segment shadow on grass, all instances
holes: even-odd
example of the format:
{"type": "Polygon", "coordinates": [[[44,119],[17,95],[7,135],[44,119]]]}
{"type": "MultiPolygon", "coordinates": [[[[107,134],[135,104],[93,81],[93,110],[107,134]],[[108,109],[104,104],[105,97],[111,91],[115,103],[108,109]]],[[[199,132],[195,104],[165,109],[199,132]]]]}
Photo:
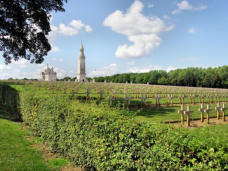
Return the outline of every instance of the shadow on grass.
{"type": "Polygon", "coordinates": [[[170,107],[168,108],[162,107],[158,108],[154,107],[154,108],[141,109],[139,113],[138,111],[136,116],[142,116],[150,118],[151,117],[160,116],[169,115],[170,113],[174,113],[176,111],[175,107],[171,108],[170,107]]]}
{"type": "Polygon", "coordinates": [[[0,118],[2,118],[14,121],[22,121],[22,118],[18,107],[19,103],[19,95],[17,91],[14,88],[10,87],[10,84],[6,84],[1,82],[0,85],[0,118]]]}

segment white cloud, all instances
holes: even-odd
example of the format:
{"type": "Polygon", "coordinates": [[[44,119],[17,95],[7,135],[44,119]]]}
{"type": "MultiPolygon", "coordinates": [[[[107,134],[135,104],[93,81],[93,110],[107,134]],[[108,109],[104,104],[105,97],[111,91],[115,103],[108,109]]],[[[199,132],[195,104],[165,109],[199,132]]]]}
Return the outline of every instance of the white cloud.
{"type": "Polygon", "coordinates": [[[148,4],[147,8],[148,7],[149,8],[153,8],[154,6],[154,4],[148,4]]]}
{"type": "Polygon", "coordinates": [[[52,48],[51,52],[58,52],[61,50],[57,47],[56,47],[54,42],[55,42],[57,36],[59,35],[70,36],[74,36],[80,33],[80,31],[84,31],[83,30],[87,32],[91,32],[92,31],[92,27],[83,23],[81,20],[72,20],[68,25],[62,24],[61,24],[57,27],[58,26],[51,25],[51,31],[48,36],[48,40],[50,41],[52,48]]]}
{"type": "Polygon", "coordinates": [[[78,30],[82,29],[84,26],[84,25],[81,20],[72,20],[69,25],[73,27],[78,30]]]}
{"type": "Polygon", "coordinates": [[[49,32],[48,39],[50,42],[54,42],[55,41],[58,29],[56,26],[52,25],[51,26],[51,32],[49,32]]]}
{"type": "Polygon", "coordinates": [[[59,27],[59,33],[61,33],[63,35],[68,36],[72,36],[78,34],[78,30],[70,26],[66,26],[65,24],[60,24],[59,27]]]}
{"type": "Polygon", "coordinates": [[[192,27],[187,31],[190,33],[195,33],[196,31],[194,27],[192,27]]]}
{"type": "Polygon", "coordinates": [[[54,67],[54,69],[57,74],[57,78],[63,78],[67,76],[74,77],[75,77],[75,74],[72,73],[72,71],[67,71],[63,69],[56,67],[54,67]]]}
{"type": "Polygon", "coordinates": [[[139,67],[135,67],[129,68],[129,72],[134,73],[142,73],[149,72],[153,70],[165,70],[167,72],[171,72],[169,71],[177,69],[177,67],[170,66],[166,67],[157,66],[155,65],[156,66],[152,65],[147,65],[149,66],[139,67]]]}
{"type": "Polygon", "coordinates": [[[115,62],[109,65],[102,68],[97,69],[89,73],[88,76],[94,78],[92,77],[104,76],[108,76],[123,73],[143,73],[148,72],[154,70],[166,70],[164,71],[171,72],[169,71],[177,69],[177,67],[170,66],[166,67],[156,66],[153,65],[149,65],[141,67],[136,66],[132,65],[132,67],[131,64],[134,64],[134,61],[130,62],[127,64],[131,67],[128,68],[123,69],[125,70],[120,70],[115,62]]]}
{"type": "Polygon", "coordinates": [[[44,67],[44,64],[31,64],[28,60],[22,59],[21,59],[17,61],[12,61],[12,63],[8,65],[6,65],[0,64],[0,71],[1,69],[0,75],[0,79],[7,79],[11,77],[12,78],[16,78],[20,79],[25,78],[40,78],[40,72],[37,72],[37,70],[41,71],[42,67],[44,67]]]}
{"type": "Polygon", "coordinates": [[[190,3],[186,0],[183,0],[183,1],[177,4],[178,8],[181,10],[189,10],[193,9],[193,6],[189,4],[190,3]]]}
{"type": "Polygon", "coordinates": [[[88,74],[89,77],[106,76],[113,75],[118,73],[118,68],[116,63],[113,63],[109,65],[102,68],[97,69],[93,71],[88,74]]]}
{"type": "Polygon", "coordinates": [[[168,72],[169,72],[173,70],[179,69],[177,67],[169,66],[168,67],[164,69],[168,72]]]}
{"type": "Polygon", "coordinates": [[[64,24],[60,24],[58,29],[59,33],[63,34],[61,35],[70,36],[77,35],[81,30],[85,30],[87,32],[91,32],[92,30],[91,26],[85,24],[80,20],[72,20],[69,24],[68,26],[64,24]]]}
{"type": "Polygon", "coordinates": [[[142,67],[135,67],[129,68],[129,72],[134,73],[141,73],[148,72],[152,70],[161,70],[162,68],[162,67],[150,65],[142,67]]]}
{"type": "Polygon", "coordinates": [[[127,64],[131,66],[135,65],[135,61],[131,61],[127,63],[127,64]]]}
{"type": "Polygon", "coordinates": [[[180,13],[180,12],[185,10],[192,11],[201,11],[206,9],[207,7],[206,5],[202,5],[198,7],[195,7],[190,4],[187,0],[183,0],[182,2],[178,3],[177,4],[178,9],[177,9],[173,11],[172,10],[172,14],[176,14],[180,13]]]}
{"type": "MultiPolygon", "coordinates": [[[[0,79],[9,79],[7,78],[21,79],[25,78],[32,79],[39,79],[41,78],[40,74],[46,67],[46,65],[44,64],[32,64],[28,61],[24,59],[21,59],[17,61],[12,61],[12,63],[8,65],[6,65],[0,64],[0,79]]],[[[75,76],[75,75],[72,71],[68,71],[64,70],[52,65],[50,65],[50,67],[54,66],[54,71],[57,72],[57,78],[62,78],[66,76],[75,76]]],[[[51,59],[54,61],[61,61],[64,59],[60,58],[51,59]]]]}
{"type": "Polygon", "coordinates": [[[16,67],[14,68],[19,68],[17,67],[22,68],[26,68],[27,65],[31,63],[29,61],[24,59],[21,59],[17,61],[12,61],[12,63],[10,65],[14,67],[12,68],[16,67]]]}
{"type": "Polygon", "coordinates": [[[7,70],[11,69],[10,65],[0,64],[0,70],[7,70]]]}
{"type": "Polygon", "coordinates": [[[52,25],[51,26],[51,31],[48,36],[48,39],[51,45],[51,49],[52,47],[51,52],[58,52],[61,50],[59,48],[54,45],[54,42],[56,38],[58,29],[56,26],[52,25]]]}
{"type": "Polygon", "coordinates": [[[85,27],[85,31],[87,32],[91,32],[92,30],[91,26],[87,25],[85,27]]]}
{"type": "Polygon", "coordinates": [[[51,44],[51,49],[52,47],[51,52],[59,52],[61,50],[59,48],[51,44]]]}
{"type": "Polygon", "coordinates": [[[160,18],[156,17],[149,17],[145,16],[141,13],[143,8],[143,3],[138,0],[136,0],[129,8],[125,14],[121,11],[118,10],[108,16],[104,21],[104,25],[111,28],[115,32],[128,36],[128,40],[133,43],[131,45],[125,44],[118,46],[116,53],[115,52],[116,57],[122,58],[126,57],[133,58],[139,57],[147,55],[154,49],[160,45],[162,40],[159,36],[162,32],[167,32],[173,29],[173,25],[167,26],[165,24],[160,18]]]}

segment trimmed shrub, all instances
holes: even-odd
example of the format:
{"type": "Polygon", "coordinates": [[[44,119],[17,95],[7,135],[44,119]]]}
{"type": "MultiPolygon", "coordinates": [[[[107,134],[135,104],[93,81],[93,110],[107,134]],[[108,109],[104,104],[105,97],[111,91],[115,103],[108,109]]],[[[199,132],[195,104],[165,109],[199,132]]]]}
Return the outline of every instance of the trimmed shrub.
{"type": "Polygon", "coordinates": [[[25,124],[29,125],[35,135],[40,136],[50,143],[53,151],[58,152],[69,158],[77,165],[88,168],[90,170],[179,170],[192,169],[201,170],[216,169],[221,170],[228,167],[228,149],[212,139],[208,139],[192,134],[188,130],[171,127],[163,125],[154,125],[150,123],[140,122],[123,115],[118,110],[114,110],[106,106],[98,105],[91,103],[81,103],[78,101],[71,101],[66,97],[58,95],[41,96],[29,93],[24,93],[21,99],[21,110],[25,124]]]}

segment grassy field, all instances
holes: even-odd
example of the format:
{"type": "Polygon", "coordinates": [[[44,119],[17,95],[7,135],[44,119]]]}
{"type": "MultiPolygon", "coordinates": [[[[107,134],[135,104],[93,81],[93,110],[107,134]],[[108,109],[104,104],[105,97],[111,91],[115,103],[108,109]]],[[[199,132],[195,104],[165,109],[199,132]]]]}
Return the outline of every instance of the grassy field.
{"type": "MultiPolygon", "coordinates": [[[[170,122],[180,121],[180,114],[178,114],[178,110],[180,110],[180,106],[176,106],[174,107],[163,107],[157,108],[159,107],[141,109],[139,110],[135,110],[136,114],[136,119],[140,120],[153,122],[157,123],[170,122]]],[[[191,106],[190,110],[192,111],[191,116],[192,119],[197,120],[195,119],[200,119],[200,112],[198,111],[200,107],[200,105],[191,105],[191,106]]],[[[215,108],[216,104],[212,104],[214,105],[210,105],[211,111],[209,114],[210,117],[216,117],[216,112],[214,108],[215,108]]],[[[204,114],[204,118],[206,118],[206,114],[204,114]]],[[[186,110],[186,106],[185,104],[185,108],[186,110]]],[[[226,116],[228,116],[227,113],[226,116]]],[[[186,118],[185,119],[186,121],[186,118]]]]}
{"type": "MultiPolygon", "coordinates": [[[[147,105],[147,107],[143,107],[135,108],[134,105],[133,106],[133,108],[127,109],[122,105],[126,103],[122,100],[118,100],[116,103],[114,99],[113,104],[118,103],[111,109],[115,111],[115,108],[121,108],[123,113],[127,110],[128,110],[130,114],[134,116],[137,120],[147,121],[155,123],[159,123],[170,122],[180,121],[180,114],[178,114],[178,110],[180,110],[180,106],[166,106],[164,105],[160,107],[158,107],[147,105]],[[118,104],[119,101],[119,106],[118,104]]],[[[41,95],[49,96],[50,90],[46,87],[47,88],[42,88],[38,91],[33,85],[12,85],[10,86],[14,88],[18,91],[29,91],[33,90],[35,93],[35,91],[41,95]]],[[[200,119],[200,112],[198,111],[200,107],[200,103],[196,104],[189,104],[191,109],[192,113],[191,114],[191,119],[200,119]]],[[[215,109],[216,103],[212,103],[214,104],[210,104],[211,111],[209,115],[211,117],[216,117],[216,113],[215,109]]],[[[136,106],[141,103],[139,100],[135,100],[137,101],[131,100],[131,104],[137,104],[136,106]]],[[[151,101],[154,105],[155,103],[155,99],[151,99],[146,101],[149,105],[151,101]]],[[[162,104],[166,104],[168,100],[163,98],[162,100],[163,100],[162,104]]],[[[80,90],[85,93],[84,84],[80,90]]],[[[179,104],[178,99],[174,99],[174,103],[175,103],[179,104]]],[[[103,103],[107,105],[107,99],[105,100],[104,98],[103,103]]],[[[189,103],[187,102],[191,103],[190,102],[189,98],[184,102],[189,103]]],[[[228,116],[228,109],[226,112],[226,116],[228,116]]],[[[196,102],[197,100],[199,103],[199,98],[196,98],[196,102]]],[[[185,104],[185,110],[186,108],[188,104],[185,104]]],[[[206,118],[206,114],[204,114],[205,119],[206,118]]],[[[206,108],[206,107],[207,102],[204,107],[206,108]]],[[[98,97],[100,95],[97,95],[97,99],[98,97]]],[[[93,102],[93,100],[90,101],[93,102]]]]}
{"type": "MultiPolygon", "coordinates": [[[[215,142],[219,142],[220,144],[224,144],[224,147],[227,148],[228,148],[228,124],[223,124],[225,125],[212,125],[207,127],[194,129],[189,131],[190,133],[198,135],[205,138],[206,139],[215,139],[215,142]]],[[[226,155],[228,155],[227,153],[226,155]]]]}
{"type": "Polygon", "coordinates": [[[9,114],[3,111],[0,111],[0,166],[0,170],[3,171],[41,171],[60,170],[60,168],[68,163],[68,161],[62,158],[56,158],[44,160],[42,156],[43,156],[43,152],[40,151],[33,148],[32,145],[38,141],[38,138],[32,138],[29,132],[25,129],[21,130],[21,123],[8,120],[6,119],[10,119],[9,114]]]}

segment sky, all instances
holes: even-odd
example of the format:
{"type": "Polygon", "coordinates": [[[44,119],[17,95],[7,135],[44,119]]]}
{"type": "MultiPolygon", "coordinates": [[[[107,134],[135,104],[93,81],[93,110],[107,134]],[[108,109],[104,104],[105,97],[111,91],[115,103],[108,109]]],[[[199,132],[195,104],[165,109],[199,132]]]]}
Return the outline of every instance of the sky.
{"type": "Polygon", "coordinates": [[[174,69],[192,67],[214,67],[228,65],[228,4],[227,0],[91,0],[85,0],[81,1],[69,0],[64,6],[65,12],[52,13],[51,26],[52,30],[47,37],[52,46],[52,51],[45,57],[45,61],[41,64],[30,64],[29,61],[21,60],[5,65],[3,57],[0,60],[0,79],[17,78],[40,78],[40,72],[45,69],[47,64],[52,67],[53,66],[58,78],[62,78],[67,76],[74,77],[77,75],[77,63],[81,41],[84,47],[86,59],[86,72],[89,77],[112,75],[120,73],[147,72],[151,70],[165,70],[168,72],[174,69]]]}

